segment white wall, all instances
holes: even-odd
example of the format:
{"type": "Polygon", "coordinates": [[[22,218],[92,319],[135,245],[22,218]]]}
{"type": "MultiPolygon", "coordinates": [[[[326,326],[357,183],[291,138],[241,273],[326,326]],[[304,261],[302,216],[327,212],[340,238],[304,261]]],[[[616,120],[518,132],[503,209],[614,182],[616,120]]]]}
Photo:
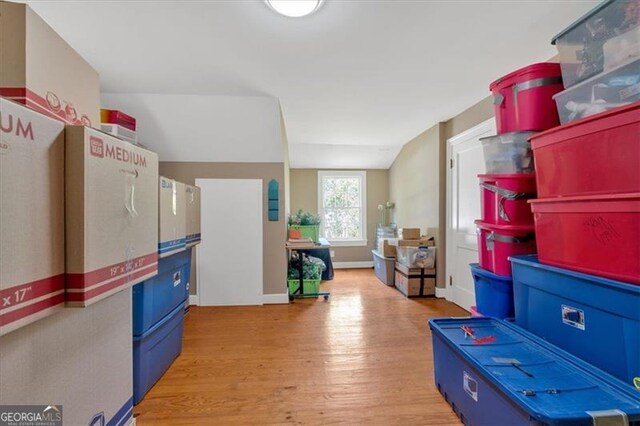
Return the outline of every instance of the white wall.
{"type": "Polygon", "coordinates": [[[241,162],[284,162],[281,131],[279,102],[276,98],[264,97],[136,94],[128,93],[102,93],[102,104],[104,108],[118,109],[137,118],[138,134],[141,143],[158,153],[161,161],[241,162]]]}

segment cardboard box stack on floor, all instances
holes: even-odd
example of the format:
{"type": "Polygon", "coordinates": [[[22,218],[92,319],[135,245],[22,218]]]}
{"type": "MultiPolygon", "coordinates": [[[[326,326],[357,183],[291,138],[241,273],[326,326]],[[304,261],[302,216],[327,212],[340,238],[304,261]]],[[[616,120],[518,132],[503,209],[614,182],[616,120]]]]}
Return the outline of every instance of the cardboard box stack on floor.
{"type": "Polygon", "coordinates": [[[58,311],[64,306],[64,126],[61,122],[51,119],[13,102],[0,98],[0,310],[0,336],[58,311]]]}
{"type": "Polygon", "coordinates": [[[13,99],[21,105],[0,98],[0,307],[0,404],[63,404],[63,424],[130,424],[132,420],[132,309],[129,285],[154,274],[157,255],[158,162],[157,155],[87,127],[78,126],[63,128],[64,123],[99,125],[100,91],[97,73],[41,19],[28,6],[0,1],[0,97],[13,99]],[[82,309],[63,307],[66,289],[67,304],[88,306],[82,309]]]}
{"type": "Polygon", "coordinates": [[[160,177],[159,182],[159,203],[156,204],[156,209],[159,209],[159,227],[157,232],[159,233],[159,240],[157,248],[160,257],[163,258],[184,250],[186,247],[186,230],[187,226],[186,211],[186,185],[171,179],[164,177],[160,177]]]}
{"type": "Polygon", "coordinates": [[[186,217],[187,221],[186,230],[186,244],[187,248],[200,243],[201,241],[201,216],[200,193],[200,188],[197,186],[185,185],[186,211],[186,217]]]}
{"type": "Polygon", "coordinates": [[[67,302],[72,305],[86,306],[157,274],[157,254],[158,194],[156,187],[158,180],[158,158],[156,154],[94,129],[78,126],[68,126],[65,131],[66,149],[65,165],[66,169],[67,302]]]}
{"type": "Polygon", "coordinates": [[[25,105],[47,116],[58,119],[68,124],[88,125],[98,127],[100,123],[100,89],[98,73],[59,36],[51,27],[26,5],[0,1],[0,95],[25,105]]]}

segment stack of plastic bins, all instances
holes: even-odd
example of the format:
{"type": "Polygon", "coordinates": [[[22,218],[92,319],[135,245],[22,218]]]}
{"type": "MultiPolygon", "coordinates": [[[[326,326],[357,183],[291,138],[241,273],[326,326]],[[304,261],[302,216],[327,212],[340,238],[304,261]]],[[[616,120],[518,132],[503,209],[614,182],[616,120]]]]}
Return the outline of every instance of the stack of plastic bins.
{"type": "Polygon", "coordinates": [[[638,89],[640,82],[640,19],[638,13],[639,8],[637,0],[623,1],[608,0],[603,2],[552,39],[552,44],[556,45],[561,66],[565,90],[554,96],[560,116],[560,120],[563,124],[596,114],[640,100],[640,93],[638,89]]]}
{"type": "Polygon", "coordinates": [[[186,250],[161,259],[159,261],[158,275],[133,287],[133,364],[134,404],[138,404],[149,390],[162,376],[181,352],[184,315],[184,306],[188,291],[188,282],[191,260],[191,250],[186,250]]]}
{"type": "Polygon", "coordinates": [[[535,253],[535,243],[533,219],[528,200],[536,196],[535,168],[529,138],[538,132],[559,125],[559,120],[552,97],[563,88],[559,63],[538,63],[517,70],[491,83],[490,88],[494,98],[497,135],[481,139],[484,154],[486,174],[479,175],[481,198],[481,219],[476,221],[478,237],[479,263],[470,265],[475,286],[477,311],[481,314],[503,318],[513,315],[511,268],[508,257],[512,255],[535,253]]]}

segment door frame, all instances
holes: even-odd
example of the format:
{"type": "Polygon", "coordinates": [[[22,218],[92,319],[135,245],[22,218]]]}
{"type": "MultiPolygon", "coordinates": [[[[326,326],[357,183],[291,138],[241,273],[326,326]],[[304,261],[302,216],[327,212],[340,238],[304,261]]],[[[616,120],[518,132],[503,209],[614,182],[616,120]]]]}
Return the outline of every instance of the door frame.
{"type": "Polygon", "coordinates": [[[470,137],[484,133],[489,129],[495,126],[495,118],[491,117],[475,126],[447,139],[446,158],[446,165],[447,169],[446,178],[446,244],[445,287],[438,292],[438,297],[446,298],[446,300],[453,301],[453,295],[451,290],[454,260],[454,238],[451,220],[452,214],[452,181],[453,163],[452,152],[454,146],[467,141],[470,137]]]}

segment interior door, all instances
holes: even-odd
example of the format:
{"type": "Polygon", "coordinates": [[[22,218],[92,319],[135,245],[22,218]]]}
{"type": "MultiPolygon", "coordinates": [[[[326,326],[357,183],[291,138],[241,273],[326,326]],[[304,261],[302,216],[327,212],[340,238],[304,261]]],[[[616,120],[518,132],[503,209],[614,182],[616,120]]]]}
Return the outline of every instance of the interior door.
{"type": "Polygon", "coordinates": [[[475,221],[481,217],[480,196],[477,175],[485,172],[485,166],[482,145],[478,139],[496,134],[495,119],[490,119],[471,129],[448,140],[447,151],[449,166],[447,193],[447,290],[446,294],[447,298],[467,310],[475,304],[475,294],[473,281],[469,268],[469,263],[478,263],[478,250],[475,221]]]}
{"type": "Polygon", "coordinates": [[[262,304],[263,282],[263,181],[258,179],[197,179],[195,184],[201,187],[201,227],[202,241],[198,249],[197,265],[198,269],[197,290],[200,306],[251,305],[262,304]]]}

